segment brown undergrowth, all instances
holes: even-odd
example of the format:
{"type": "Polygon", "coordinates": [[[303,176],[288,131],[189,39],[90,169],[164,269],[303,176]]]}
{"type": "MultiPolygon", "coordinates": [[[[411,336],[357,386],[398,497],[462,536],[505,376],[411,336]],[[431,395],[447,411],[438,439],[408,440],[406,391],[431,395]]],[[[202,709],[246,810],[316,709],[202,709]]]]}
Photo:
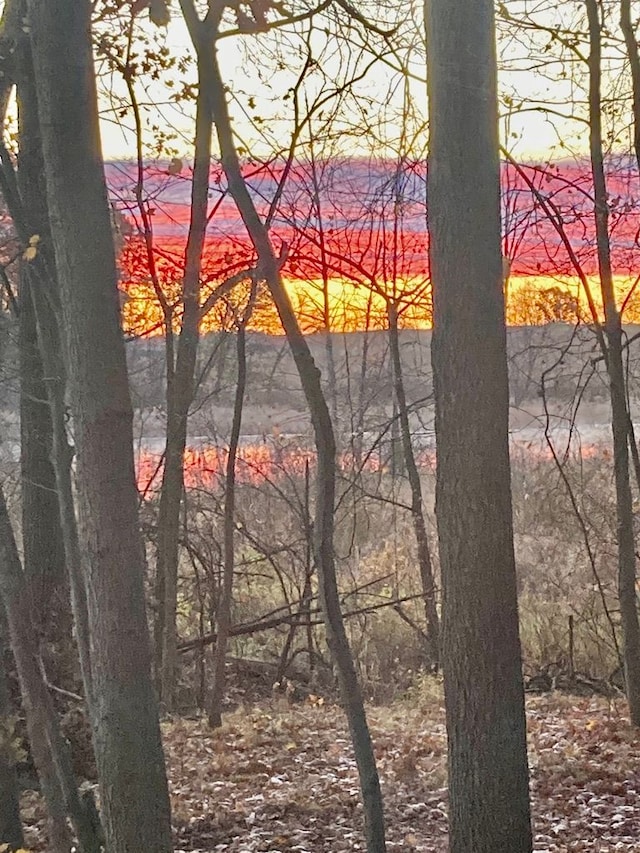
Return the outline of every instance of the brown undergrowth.
{"type": "MultiPolygon", "coordinates": [[[[364,850],[356,770],[341,709],[330,705],[285,707],[270,703],[228,714],[223,728],[212,733],[203,721],[181,719],[163,725],[173,801],[176,850],[194,853],[262,853],[364,850]]],[[[553,694],[527,699],[536,852],[640,853],[640,735],[627,724],[621,702],[553,694]]],[[[385,797],[389,850],[445,853],[447,836],[446,741],[442,708],[433,695],[421,702],[419,695],[391,706],[369,709],[385,797]]],[[[33,795],[25,802],[31,850],[43,850],[42,806],[33,795]]]]}

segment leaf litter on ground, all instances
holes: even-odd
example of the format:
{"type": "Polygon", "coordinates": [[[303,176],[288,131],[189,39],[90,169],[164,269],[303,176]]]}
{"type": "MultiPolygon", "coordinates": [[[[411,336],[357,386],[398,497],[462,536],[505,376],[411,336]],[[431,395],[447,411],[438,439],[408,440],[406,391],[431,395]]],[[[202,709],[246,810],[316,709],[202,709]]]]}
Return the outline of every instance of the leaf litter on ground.
{"type": "MultiPolygon", "coordinates": [[[[173,809],[176,851],[194,853],[331,853],[365,850],[357,773],[344,716],[339,707],[300,705],[284,709],[271,703],[227,715],[223,728],[211,732],[205,720],[175,719],[163,725],[173,809]]],[[[619,853],[640,853],[640,735],[625,719],[623,702],[552,694],[527,699],[535,851],[542,853],[619,853]]],[[[384,795],[389,849],[420,853],[445,853],[447,845],[446,735],[442,708],[431,703],[424,707],[399,703],[387,708],[373,707],[368,710],[384,795]]],[[[30,850],[43,850],[43,808],[36,795],[25,795],[25,812],[30,850]]]]}

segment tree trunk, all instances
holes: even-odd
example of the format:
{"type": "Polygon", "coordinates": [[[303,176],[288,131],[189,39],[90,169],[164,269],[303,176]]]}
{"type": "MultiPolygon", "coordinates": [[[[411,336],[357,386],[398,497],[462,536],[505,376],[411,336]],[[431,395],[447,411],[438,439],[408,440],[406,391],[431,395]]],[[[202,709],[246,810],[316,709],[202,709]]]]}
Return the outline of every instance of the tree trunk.
{"type": "Polygon", "coordinates": [[[9,693],[6,672],[6,651],[4,645],[4,619],[0,619],[0,689],[0,845],[7,844],[13,849],[24,848],[24,841],[20,810],[20,803],[18,781],[15,767],[16,761],[15,749],[12,742],[14,717],[11,712],[9,693]]]}
{"type": "Polygon", "coordinates": [[[235,507],[236,463],[247,379],[246,336],[246,321],[242,320],[238,327],[237,334],[237,377],[232,424],[226,468],[224,516],[224,560],[222,589],[216,614],[217,636],[213,659],[213,684],[208,717],[210,726],[219,728],[222,724],[222,707],[225,689],[225,668],[231,616],[235,555],[234,543],[235,533],[235,507]]]}
{"type": "Polygon", "coordinates": [[[30,291],[29,275],[21,275],[19,331],[20,341],[20,398],[22,531],[24,568],[33,594],[35,627],[39,636],[57,643],[70,641],[70,613],[55,475],[52,464],[52,425],[37,338],[36,318],[30,291]]]}
{"type": "MultiPolygon", "coordinates": [[[[22,26],[14,43],[12,77],[17,86],[20,173],[17,180],[3,145],[0,173],[3,194],[20,240],[26,248],[34,234],[38,238],[36,261],[21,264],[20,343],[21,369],[21,423],[23,476],[28,482],[23,492],[24,548],[28,569],[23,577],[8,521],[5,533],[9,572],[15,572],[6,590],[12,608],[17,608],[18,628],[12,633],[20,649],[15,654],[27,710],[31,708],[37,766],[52,822],[51,842],[64,850],[69,840],[65,809],[75,826],[81,851],[99,851],[101,846],[101,824],[91,795],[80,799],[66,742],[61,734],[42,671],[38,645],[43,619],[39,612],[33,622],[33,606],[39,601],[48,608],[47,619],[55,621],[48,639],[58,640],[53,656],[55,676],[63,681],[73,673],[70,615],[65,577],[61,569],[65,563],[71,581],[77,640],[88,703],[91,695],[86,599],[80,568],[70,470],[71,455],[66,438],[64,380],[56,315],[60,300],[51,258],[48,216],[33,69],[29,39],[22,26]],[[57,562],[55,577],[41,573],[52,555],[57,562]],[[42,498],[38,474],[44,479],[48,500],[42,498]],[[28,623],[33,636],[20,633],[28,623]],[[45,543],[39,526],[49,530],[45,543]],[[52,601],[56,583],[58,600],[52,601]],[[16,552],[15,566],[9,559],[16,552]]],[[[27,10],[24,1],[11,4],[23,21],[27,10]]]]}
{"type": "Polygon", "coordinates": [[[450,849],[454,853],[528,853],[532,850],[524,709],[513,540],[508,432],[508,381],[501,252],[495,38],[492,0],[434,0],[427,5],[428,63],[430,120],[429,201],[430,258],[434,295],[434,327],[432,349],[436,409],[437,473],[436,505],[443,590],[443,655],[449,757],[450,849]]]}
{"type": "Polygon", "coordinates": [[[632,21],[631,8],[631,0],[620,0],[620,23],[624,38],[628,58],[632,84],[633,135],[636,161],[640,170],[640,57],[635,29],[632,21]]]}
{"type": "Polygon", "coordinates": [[[211,105],[221,153],[222,163],[229,189],[257,254],[259,273],[267,283],[282,322],[301,382],[313,424],[318,462],[314,534],[314,552],[318,574],[320,597],[329,647],[338,670],[341,694],[351,733],[362,789],[368,852],[375,853],[385,852],[384,822],[380,784],[361,692],[342,617],[335,570],[334,547],[335,460],[336,448],[332,422],[321,384],[320,374],[299,326],[280,274],[279,264],[270,241],[268,231],[256,209],[243,177],[233,135],[215,44],[215,36],[220,23],[218,15],[209,16],[205,22],[199,21],[193,0],[179,0],[201,67],[200,85],[205,86],[211,105]]]}
{"type": "MultiPolygon", "coordinates": [[[[43,184],[44,168],[41,147],[37,100],[29,39],[21,26],[10,54],[14,61],[9,75],[6,68],[2,80],[16,81],[19,124],[19,160],[22,170],[17,182],[8,152],[0,140],[0,186],[20,240],[25,248],[33,236],[39,237],[35,259],[21,265],[22,294],[25,312],[30,313],[32,300],[36,322],[39,353],[51,420],[52,457],[60,516],[60,526],[67,572],[69,577],[75,623],[75,631],[87,701],[90,701],[91,681],[86,597],[81,569],[71,478],[71,453],[66,436],[65,373],[62,361],[59,331],[60,302],[52,255],[46,194],[43,184]]],[[[12,2],[10,9],[18,14],[21,22],[25,14],[25,2],[12,2]]],[[[7,105],[4,96],[1,104],[7,105]]]]}
{"type": "Polygon", "coordinates": [[[29,595],[8,514],[3,492],[0,487],[0,587],[7,618],[13,653],[18,673],[26,716],[31,750],[47,806],[50,820],[50,843],[55,853],[69,853],[72,842],[66,819],[69,814],[77,834],[80,850],[84,853],[100,853],[101,845],[94,825],[80,799],[73,773],[68,745],[61,734],[50,694],[43,678],[37,640],[32,621],[29,595]]]}
{"type": "Polygon", "coordinates": [[[436,673],[440,663],[440,625],[436,599],[436,589],[430,550],[423,507],[422,488],[412,443],[399,343],[397,310],[394,303],[388,302],[389,340],[391,354],[395,397],[398,408],[398,417],[406,472],[411,492],[411,514],[416,540],[418,563],[424,600],[426,624],[426,634],[429,646],[429,661],[436,673]]]}
{"type": "Polygon", "coordinates": [[[594,187],[594,209],[600,285],[605,316],[605,334],[607,342],[607,365],[611,406],[618,543],[618,587],[623,637],[623,654],[626,686],[631,722],[640,727],[640,624],[637,605],[634,517],[629,465],[630,413],[628,409],[623,354],[622,320],[616,301],[611,262],[608,217],[608,205],[602,145],[601,104],[601,25],[597,0],[586,0],[590,39],[589,78],[590,155],[594,187]]]}
{"type": "Polygon", "coordinates": [[[326,393],[329,400],[330,412],[334,426],[337,422],[338,416],[338,392],[331,326],[330,295],[329,291],[330,273],[326,250],[326,232],[323,211],[321,190],[318,172],[318,164],[315,154],[315,148],[313,142],[313,135],[310,127],[310,157],[312,192],[311,204],[317,220],[318,242],[320,253],[320,258],[322,289],[322,313],[327,374],[326,393]]]}
{"type": "Polygon", "coordinates": [[[314,538],[314,550],[319,582],[319,595],[324,616],[328,644],[338,671],[341,695],[349,725],[359,772],[364,808],[368,853],[379,853],[386,850],[382,801],[378,774],[361,692],[342,617],[336,577],[333,539],[335,491],[335,441],[332,423],[321,386],[320,375],[304,338],[301,333],[281,278],[277,262],[267,234],[256,212],[242,177],[233,146],[229,144],[231,137],[222,82],[218,74],[215,86],[217,107],[214,113],[223,156],[223,164],[232,194],[258,254],[261,266],[285,330],[309,408],[314,429],[318,462],[314,538]]]}
{"type": "Polygon", "coordinates": [[[173,711],[177,674],[177,644],[176,621],[178,597],[179,529],[180,508],[184,489],[184,456],[186,444],[189,411],[194,395],[194,378],[199,338],[200,310],[200,284],[201,266],[207,223],[209,180],[211,157],[212,117],[207,95],[199,91],[197,103],[194,169],[192,182],[191,219],[185,254],[184,278],[182,291],[183,315],[178,344],[175,369],[167,377],[167,436],[158,523],[158,561],[157,570],[162,598],[157,602],[162,611],[159,632],[161,636],[161,699],[164,710],[173,711]]]}
{"type": "MultiPolygon", "coordinates": [[[[72,686],[74,649],[71,637],[72,622],[60,507],[54,463],[54,443],[52,409],[47,385],[53,381],[60,383],[64,394],[64,380],[50,363],[45,370],[38,338],[37,318],[32,289],[43,285],[34,277],[31,264],[22,262],[20,269],[20,316],[19,320],[22,527],[24,569],[32,595],[34,626],[44,642],[52,643],[55,653],[47,656],[48,669],[57,684],[72,686]]],[[[23,33],[17,46],[16,75],[17,84],[19,146],[17,183],[22,208],[20,213],[30,237],[37,234],[43,244],[50,246],[48,217],[33,72],[28,36],[23,33]]],[[[52,278],[46,282],[48,294],[57,294],[57,282],[52,278]]],[[[40,320],[55,326],[55,317],[49,305],[46,318],[40,320]]],[[[67,451],[64,461],[68,468],[69,456],[67,451]]],[[[55,364],[60,368],[59,353],[55,364]]],[[[49,270],[53,266],[49,255],[49,270]]]]}
{"type": "Polygon", "coordinates": [[[28,4],[53,243],[61,290],[65,348],[76,449],[80,539],[86,568],[93,685],[92,718],[107,849],[112,853],[142,850],[158,853],[171,850],[170,810],[156,702],[152,684],[143,581],[145,562],[137,515],[137,495],[133,460],[132,411],[120,323],[116,268],[100,146],[95,78],[91,53],[90,4],[80,0],[29,0],[28,4]]]}

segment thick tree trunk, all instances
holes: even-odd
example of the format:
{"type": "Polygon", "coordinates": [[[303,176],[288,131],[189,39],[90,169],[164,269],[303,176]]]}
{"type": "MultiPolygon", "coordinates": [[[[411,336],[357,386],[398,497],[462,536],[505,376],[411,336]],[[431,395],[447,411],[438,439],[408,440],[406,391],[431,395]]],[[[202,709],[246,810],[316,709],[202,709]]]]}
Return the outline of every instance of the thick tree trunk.
{"type": "Polygon", "coordinates": [[[20,272],[24,310],[34,316],[37,329],[37,344],[50,421],[51,453],[50,458],[55,477],[55,498],[59,513],[59,526],[75,624],[75,633],[87,703],[91,702],[91,675],[87,605],[76,521],[71,470],[72,452],[67,438],[66,383],[60,336],[61,311],[60,296],[52,249],[36,88],[30,42],[27,35],[23,34],[18,45],[16,67],[19,136],[18,173],[15,193],[6,192],[8,206],[22,242],[26,245],[33,235],[38,235],[37,254],[33,261],[22,264],[20,272]]]}
{"type": "Polygon", "coordinates": [[[605,315],[605,333],[607,344],[607,365],[611,406],[618,543],[618,589],[623,636],[623,652],[626,686],[631,722],[640,727],[640,622],[638,617],[633,503],[630,480],[629,443],[634,437],[629,428],[631,421],[627,399],[622,340],[622,319],[617,306],[612,271],[608,219],[608,204],[602,144],[601,61],[601,26],[598,0],[586,0],[590,39],[589,78],[590,155],[594,187],[594,209],[600,284],[605,315]]]}
{"type": "Polygon", "coordinates": [[[12,742],[14,717],[11,712],[9,692],[5,665],[7,656],[3,635],[5,619],[0,617],[0,845],[9,844],[11,849],[19,849],[24,847],[24,839],[20,811],[20,803],[18,781],[15,767],[16,757],[14,746],[12,742]]]}
{"type": "Polygon", "coordinates": [[[100,146],[95,81],[91,51],[90,4],[81,0],[29,0],[28,4],[53,243],[60,284],[66,356],[76,449],[80,539],[86,566],[93,688],[91,708],[107,849],[112,853],[142,850],[159,853],[171,850],[170,810],[155,695],[152,687],[143,582],[144,555],[138,523],[132,440],[132,412],[120,324],[116,268],[100,146]]]}
{"type": "MultiPolygon", "coordinates": [[[[82,574],[71,479],[71,464],[72,452],[68,444],[66,430],[65,375],[62,359],[59,330],[60,301],[52,254],[36,91],[29,39],[22,24],[10,50],[4,50],[2,84],[0,96],[0,115],[4,116],[6,108],[5,85],[16,83],[18,107],[20,152],[18,156],[21,169],[17,180],[8,151],[0,140],[0,186],[19,238],[25,248],[37,236],[36,258],[20,267],[25,313],[30,311],[33,302],[42,375],[48,399],[51,420],[52,456],[66,566],[70,584],[77,642],[87,701],[91,694],[91,680],[86,596],[82,574]],[[7,66],[6,55],[11,56],[11,64],[7,66]]],[[[20,22],[24,20],[27,2],[15,0],[5,8],[3,19],[17,14],[20,22]]],[[[2,26],[3,39],[8,27],[2,26]]]]}
{"type": "MultiPolygon", "coordinates": [[[[64,376],[57,375],[61,370],[60,352],[53,364],[44,365],[38,334],[38,320],[32,288],[46,286],[48,303],[40,312],[40,322],[55,327],[56,319],[49,300],[57,301],[58,288],[54,277],[45,277],[53,265],[49,247],[38,261],[43,280],[38,279],[31,264],[23,262],[20,269],[20,380],[22,523],[24,569],[32,594],[35,627],[45,643],[51,643],[56,652],[47,656],[48,670],[62,687],[72,679],[74,651],[71,636],[72,621],[64,541],[54,459],[54,430],[49,386],[53,383],[60,385],[59,393],[64,397],[64,376]],[[48,252],[48,262],[41,263],[48,252]]],[[[50,236],[32,61],[28,36],[22,32],[16,52],[16,74],[19,115],[19,148],[17,184],[20,195],[21,211],[15,214],[22,218],[28,237],[39,236],[42,246],[50,246],[50,236]]],[[[69,469],[68,450],[62,463],[69,469]]],[[[26,15],[25,3],[21,4],[26,15]]]]}
{"type": "Polygon", "coordinates": [[[429,215],[431,273],[434,291],[434,328],[432,348],[436,409],[437,467],[436,507],[443,588],[443,656],[449,752],[450,846],[452,853],[529,853],[532,847],[530,820],[523,686],[518,628],[508,437],[508,383],[501,252],[495,38],[492,0],[433,0],[427,7],[429,104],[430,108],[429,215]]]}
{"type": "Polygon", "coordinates": [[[389,341],[391,355],[395,396],[398,408],[398,416],[404,459],[404,463],[411,492],[411,514],[416,540],[418,563],[424,600],[426,624],[426,634],[429,646],[429,661],[434,670],[438,670],[440,662],[440,622],[437,608],[435,580],[424,514],[421,482],[413,448],[402,368],[399,340],[397,310],[394,304],[388,303],[389,341]]]}
{"type": "Polygon", "coordinates": [[[220,72],[215,45],[215,33],[220,21],[210,16],[204,24],[199,20],[192,0],[179,0],[201,65],[200,85],[205,86],[211,105],[228,186],[257,254],[259,273],[267,283],[282,322],[301,382],[313,424],[318,462],[314,534],[314,553],[318,575],[320,599],[324,616],[328,644],[338,671],[341,694],[352,737],[363,798],[368,853],[381,853],[386,849],[382,800],[379,779],[361,691],[342,617],[335,570],[334,541],[335,465],[336,445],[331,417],[322,388],[320,374],[301,331],[280,275],[279,262],[274,253],[266,226],[258,214],[243,177],[233,137],[223,81],[220,72]]]}
{"type": "MultiPolygon", "coordinates": [[[[21,168],[18,182],[4,147],[2,151],[1,183],[6,202],[23,246],[37,234],[37,261],[21,265],[20,337],[24,547],[27,569],[23,575],[7,517],[3,531],[5,551],[7,555],[5,600],[12,611],[9,619],[16,662],[22,688],[34,754],[51,819],[51,843],[64,850],[70,841],[65,810],[75,826],[81,851],[99,851],[102,828],[92,799],[80,800],[66,743],[61,734],[41,668],[39,640],[53,641],[54,676],[63,681],[73,673],[70,614],[64,565],[68,565],[65,517],[59,473],[65,471],[72,532],[76,535],[70,475],[70,457],[66,440],[64,382],[54,305],[60,305],[48,247],[49,231],[33,71],[28,37],[22,25],[14,42],[12,75],[18,87],[20,162],[21,168]],[[64,453],[58,453],[60,438],[64,453]]],[[[76,632],[81,661],[88,662],[88,637],[85,605],[77,608],[76,632]]],[[[25,2],[12,3],[22,22],[26,14],[25,2]]],[[[77,601],[85,602],[82,583],[77,601]]]]}

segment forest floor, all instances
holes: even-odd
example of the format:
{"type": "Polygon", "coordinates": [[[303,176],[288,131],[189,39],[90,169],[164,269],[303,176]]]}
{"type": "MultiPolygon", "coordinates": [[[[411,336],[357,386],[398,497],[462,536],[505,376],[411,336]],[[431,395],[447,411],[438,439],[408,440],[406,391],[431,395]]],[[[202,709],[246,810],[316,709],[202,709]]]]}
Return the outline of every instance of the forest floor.
{"type": "MultiPolygon", "coordinates": [[[[342,711],[333,705],[285,707],[270,704],[229,714],[222,729],[211,733],[204,721],[182,719],[163,724],[171,785],[177,851],[260,853],[363,851],[361,810],[356,770],[342,711]]],[[[552,694],[527,701],[535,850],[556,853],[629,851],[640,853],[640,736],[625,720],[623,703],[552,694]]],[[[385,800],[389,850],[445,852],[447,839],[446,742],[443,711],[432,701],[426,705],[399,703],[387,708],[369,709],[385,800]]],[[[33,849],[42,850],[42,805],[30,794],[27,812],[33,820],[27,832],[33,849]]]]}

